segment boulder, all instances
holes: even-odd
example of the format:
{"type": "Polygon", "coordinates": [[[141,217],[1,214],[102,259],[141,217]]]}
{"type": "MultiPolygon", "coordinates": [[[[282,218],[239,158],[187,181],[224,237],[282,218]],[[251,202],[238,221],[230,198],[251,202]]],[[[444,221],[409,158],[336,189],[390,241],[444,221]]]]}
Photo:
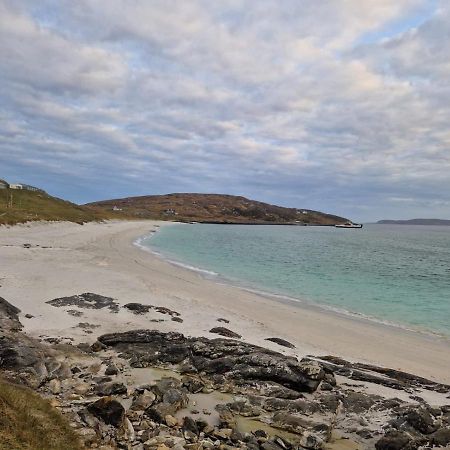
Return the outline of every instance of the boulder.
{"type": "Polygon", "coordinates": [[[227,328],[223,327],[214,327],[208,331],[211,333],[213,333],[218,334],[225,337],[239,339],[241,338],[241,335],[232,331],[227,328]]]}
{"type": "Polygon", "coordinates": [[[408,444],[412,443],[412,439],[407,433],[399,431],[390,431],[378,441],[375,445],[376,450],[401,450],[406,448],[408,444]]]}
{"type": "Polygon", "coordinates": [[[117,375],[119,372],[118,368],[113,364],[109,364],[111,365],[108,365],[105,371],[105,375],[109,376],[112,375],[117,375]]]}
{"type": "Polygon", "coordinates": [[[118,427],[122,424],[125,416],[125,410],[121,403],[115,400],[110,397],[104,397],[89,405],[88,404],[87,410],[96,417],[102,420],[104,423],[118,427]]]}
{"type": "Polygon", "coordinates": [[[416,430],[424,434],[428,434],[433,433],[436,429],[433,418],[430,413],[426,409],[422,408],[412,408],[406,412],[405,417],[408,423],[416,430]]]}
{"type": "Polygon", "coordinates": [[[149,311],[154,307],[150,305],[146,305],[138,303],[129,303],[122,306],[137,315],[141,315],[149,312],[149,311]]]}
{"type": "Polygon", "coordinates": [[[280,338],[274,337],[269,337],[271,338],[266,338],[265,340],[273,342],[281,346],[293,349],[294,347],[295,349],[295,345],[294,345],[288,341],[280,338]]]}
{"type": "Polygon", "coordinates": [[[18,315],[21,312],[20,309],[11,304],[7,301],[4,298],[0,297],[0,330],[18,331],[22,329],[22,325],[19,320],[18,315]]]}
{"type": "Polygon", "coordinates": [[[104,395],[108,396],[116,394],[116,395],[125,394],[127,393],[127,388],[123,383],[119,382],[107,382],[103,383],[99,383],[96,387],[96,392],[100,395],[104,395]]]}
{"type": "Polygon", "coordinates": [[[430,440],[433,445],[438,446],[446,446],[450,444],[450,428],[441,428],[430,435],[430,440]]]}

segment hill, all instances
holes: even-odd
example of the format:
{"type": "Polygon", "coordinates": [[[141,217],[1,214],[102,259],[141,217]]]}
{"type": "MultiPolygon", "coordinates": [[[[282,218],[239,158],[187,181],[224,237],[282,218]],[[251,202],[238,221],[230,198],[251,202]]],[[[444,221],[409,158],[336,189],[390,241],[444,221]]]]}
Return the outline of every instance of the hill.
{"type": "Polygon", "coordinates": [[[101,211],[97,211],[77,205],[73,203],[53,197],[42,191],[36,191],[13,189],[0,189],[0,224],[13,224],[39,220],[50,221],[68,221],[81,223],[108,218],[108,215],[101,211]]]}
{"type": "Polygon", "coordinates": [[[450,220],[438,219],[422,219],[418,218],[420,219],[400,220],[381,220],[376,223],[380,224],[384,224],[405,225],[439,225],[450,226],[450,220]]]}
{"type": "Polygon", "coordinates": [[[348,219],[316,211],[293,208],[286,208],[248,199],[244,197],[216,194],[179,193],[133,197],[95,202],[85,205],[95,211],[109,212],[114,211],[133,217],[163,220],[173,220],[187,222],[218,223],[249,224],[298,224],[331,225],[348,222],[348,219]]]}

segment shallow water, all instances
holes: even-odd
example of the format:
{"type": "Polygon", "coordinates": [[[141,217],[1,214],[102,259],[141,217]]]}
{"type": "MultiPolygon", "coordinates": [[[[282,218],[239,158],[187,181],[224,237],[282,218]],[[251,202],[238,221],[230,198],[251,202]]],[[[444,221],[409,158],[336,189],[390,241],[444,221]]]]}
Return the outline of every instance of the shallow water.
{"type": "Polygon", "coordinates": [[[222,278],[245,287],[288,296],[326,307],[363,315],[378,320],[397,324],[421,331],[428,331],[450,336],[450,227],[375,225],[367,225],[362,229],[350,230],[327,227],[265,226],[210,225],[197,224],[193,225],[178,224],[172,226],[162,227],[158,233],[140,241],[141,245],[147,246],[171,260],[201,271],[207,276],[222,278]]]}

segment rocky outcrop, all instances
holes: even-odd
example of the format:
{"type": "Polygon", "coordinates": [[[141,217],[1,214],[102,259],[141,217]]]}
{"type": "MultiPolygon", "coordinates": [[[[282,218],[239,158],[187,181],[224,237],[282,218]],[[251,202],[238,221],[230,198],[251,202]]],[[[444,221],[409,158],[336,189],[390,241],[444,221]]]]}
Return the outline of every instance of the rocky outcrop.
{"type": "Polygon", "coordinates": [[[275,343],[281,346],[289,348],[295,348],[295,345],[294,345],[288,341],[281,338],[273,337],[269,338],[266,338],[267,341],[270,341],[275,343]]]}
{"type": "Polygon", "coordinates": [[[91,293],[82,293],[84,294],[75,295],[67,297],[63,297],[55,299],[45,302],[53,306],[58,307],[75,306],[81,309],[102,309],[106,308],[110,310],[110,312],[117,313],[119,310],[119,305],[114,299],[97,294],[91,293]]]}
{"type": "Polygon", "coordinates": [[[127,448],[137,450],[191,449],[310,450],[345,448],[388,450],[407,450],[431,448],[446,448],[450,442],[450,406],[431,407],[420,396],[425,389],[444,398],[450,394],[448,386],[398,371],[350,362],[332,357],[299,359],[234,339],[195,337],[187,337],[180,333],[166,333],[156,330],[137,330],[100,336],[94,344],[64,345],[58,339],[43,337],[43,344],[17,331],[18,310],[5,301],[0,303],[0,319],[9,324],[9,330],[0,329],[0,366],[2,376],[10,375],[34,388],[64,412],[87,448],[127,448]],[[378,384],[398,390],[410,401],[370,393],[369,385],[378,384]],[[136,384],[135,380],[144,380],[144,384],[136,384]],[[70,349],[65,355],[62,349],[70,349]]]}
{"type": "Polygon", "coordinates": [[[240,339],[242,336],[225,327],[213,327],[213,328],[209,330],[209,332],[214,334],[218,334],[225,337],[236,339],[240,339]]]}
{"type": "Polygon", "coordinates": [[[311,361],[299,361],[295,358],[249,344],[233,340],[222,339],[190,338],[178,333],[165,333],[154,330],[138,330],[122,333],[116,333],[100,336],[98,340],[104,345],[115,348],[130,360],[132,367],[144,367],[159,363],[182,363],[186,366],[191,366],[193,371],[214,375],[218,378],[238,380],[241,384],[251,380],[264,382],[271,381],[298,392],[314,392],[325,377],[325,372],[318,363],[311,361]]]}
{"type": "Polygon", "coordinates": [[[378,384],[395,389],[401,390],[410,389],[424,389],[442,393],[450,393],[450,386],[440,383],[402,371],[363,363],[352,363],[341,358],[328,355],[313,358],[313,360],[319,361],[322,365],[335,373],[357,381],[363,381],[378,384]]]}
{"type": "Polygon", "coordinates": [[[4,299],[5,298],[0,297],[0,330],[18,331],[22,329],[22,325],[20,322],[18,315],[21,312],[20,309],[14,306],[4,299]]]}

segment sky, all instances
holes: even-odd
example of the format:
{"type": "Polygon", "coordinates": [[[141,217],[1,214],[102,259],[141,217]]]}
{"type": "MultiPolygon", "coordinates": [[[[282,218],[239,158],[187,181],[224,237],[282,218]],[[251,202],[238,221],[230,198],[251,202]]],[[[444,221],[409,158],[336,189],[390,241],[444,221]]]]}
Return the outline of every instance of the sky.
{"type": "Polygon", "coordinates": [[[78,203],[129,196],[183,192],[228,193],[286,206],[314,209],[349,217],[357,221],[422,217],[450,218],[450,1],[441,0],[33,0],[0,0],[0,178],[36,185],[55,195],[78,203]]]}

